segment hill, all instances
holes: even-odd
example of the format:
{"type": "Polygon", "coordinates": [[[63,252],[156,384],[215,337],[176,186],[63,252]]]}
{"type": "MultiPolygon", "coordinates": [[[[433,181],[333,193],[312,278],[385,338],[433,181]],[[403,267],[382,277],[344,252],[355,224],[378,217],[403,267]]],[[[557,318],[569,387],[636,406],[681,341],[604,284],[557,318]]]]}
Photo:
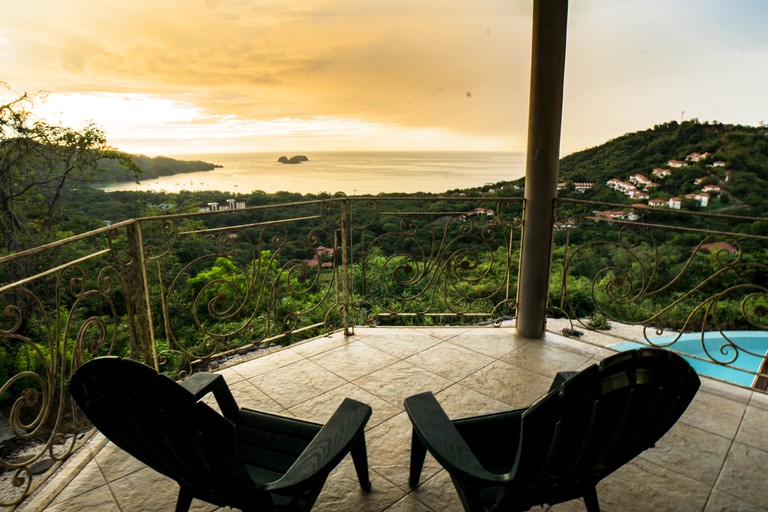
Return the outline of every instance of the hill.
{"type": "Polygon", "coordinates": [[[627,180],[634,174],[641,174],[657,181],[657,188],[647,189],[650,199],[666,200],[674,196],[683,197],[701,192],[703,183],[720,186],[724,192],[708,205],[708,209],[728,208],[741,210],[752,215],[768,215],[768,141],[768,127],[756,127],[704,122],[693,120],[681,123],[671,122],[655,126],[651,129],[627,134],[595,147],[566,156],[560,160],[560,181],[594,183],[594,187],[584,195],[588,199],[623,202],[637,202],[609,188],[606,184],[610,179],[627,180]],[[655,169],[672,170],[668,176],[661,178],[651,176],[655,169]],[[702,159],[694,154],[705,154],[702,159]]]}
{"type": "MultiPolygon", "coordinates": [[[[188,160],[179,160],[163,156],[153,157],[142,155],[129,155],[134,163],[140,167],[143,171],[140,177],[143,180],[184,173],[204,171],[209,171],[222,166],[211,163],[198,160],[186,161],[188,160]]],[[[100,168],[104,169],[104,174],[99,178],[106,182],[116,182],[134,181],[134,176],[131,171],[120,166],[117,161],[110,160],[101,163],[100,168]]]]}

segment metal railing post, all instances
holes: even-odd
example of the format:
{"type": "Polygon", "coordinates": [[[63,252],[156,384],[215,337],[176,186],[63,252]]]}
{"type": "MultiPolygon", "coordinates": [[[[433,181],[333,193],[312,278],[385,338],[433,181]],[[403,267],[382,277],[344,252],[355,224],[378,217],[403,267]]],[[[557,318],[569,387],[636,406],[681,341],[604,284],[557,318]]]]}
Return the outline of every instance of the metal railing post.
{"type": "Polygon", "coordinates": [[[554,216],[554,206],[557,190],[559,153],[562,113],[568,4],[567,0],[534,0],[531,81],[525,190],[525,209],[518,284],[517,317],[517,334],[530,338],[542,338],[545,326],[548,298],[554,216]]]}
{"type": "Polygon", "coordinates": [[[131,352],[134,357],[138,356],[142,358],[144,363],[152,365],[155,369],[159,370],[154,341],[154,335],[151,315],[149,289],[143,246],[143,238],[140,223],[136,221],[126,226],[128,243],[128,250],[130,259],[128,274],[126,281],[126,298],[128,302],[128,311],[131,323],[131,352]]]}
{"type": "Polygon", "coordinates": [[[343,308],[343,320],[344,334],[347,336],[351,335],[349,307],[352,302],[350,299],[349,278],[349,263],[348,252],[350,251],[348,234],[347,232],[350,226],[349,217],[351,209],[349,203],[349,199],[343,199],[341,202],[341,230],[342,266],[341,278],[342,282],[343,308]]]}

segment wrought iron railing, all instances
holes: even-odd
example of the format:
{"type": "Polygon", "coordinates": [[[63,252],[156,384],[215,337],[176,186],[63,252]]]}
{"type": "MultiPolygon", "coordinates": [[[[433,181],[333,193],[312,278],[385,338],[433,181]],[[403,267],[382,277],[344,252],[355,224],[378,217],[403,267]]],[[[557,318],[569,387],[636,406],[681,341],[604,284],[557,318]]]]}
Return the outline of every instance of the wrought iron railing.
{"type": "Polygon", "coordinates": [[[2,496],[0,506],[18,505],[39,484],[33,473],[62,461],[75,451],[84,422],[66,391],[70,376],[85,359],[110,354],[138,359],[178,379],[216,358],[237,352],[341,330],[351,332],[356,324],[478,322],[514,315],[517,252],[522,200],[429,197],[419,201],[420,209],[414,212],[412,198],[338,198],[327,200],[162,216],[126,221],[0,259],[0,323],[0,403],[3,413],[0,423],[10,426],[0,453],[2,496]]]}
{"type": "Polygon", "coordinates": [[[567,316],[574,324],[568,331],[609,329],[612,323],[636,325],[641,333],[635,340],[648,345],[665,347],[688,356],[711,376],[733,381],[764,390],[768,381],[768,368],[765,362],[768,342],[768,218],[653,208],[559,198],[550,299],[552,316],[567,316]],[[736,378],[724,377],[723,367],[736,374],[736,378]]]}
{"type": "MultiPolygon", "coordinates": [[[[50,472],[76,449],[85,423],[66,392],[68,379],[83,361],[99,355],[116,354],[141,360],[178,379],[216,359],[233,353],[337,331],[351,332],[357,324],[437,325],[467,323],[500,324],[500,319],[514,317],[517,282],[523,210],[523,198],[425,196],[416,201],[411,197],[340,198],[129,220],[0,259],[0,425],[1,502],[8,507],[22,502],[44,478],[32,476],[37,471],[50,472]]],[[[759,350],[739,344],[729,333],[768,330],[768,219],[665,210],[629,209],[615,204],[559,199],[550,295],[552,316],[571,318],[572,329],[599,329],[618,322],[641,326],[640,342],[680,349],[682,332],[721,332],[724,342],[706,341],[704,353],[693,357],[732,367],[744,352],[763,360],[759,350]],[[597,214],[605,210],[626,211],[627,215],[597,214]]],[[[751,374],[755,387],[765,386],[766,367],[738,371],[751,374]]]]}

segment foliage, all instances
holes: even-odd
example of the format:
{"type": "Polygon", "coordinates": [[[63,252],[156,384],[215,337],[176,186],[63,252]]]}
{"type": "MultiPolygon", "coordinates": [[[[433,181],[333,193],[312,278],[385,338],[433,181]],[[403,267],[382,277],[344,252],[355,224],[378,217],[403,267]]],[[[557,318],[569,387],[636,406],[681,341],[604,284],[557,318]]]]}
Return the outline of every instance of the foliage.
{"type": "Polygon", "coordinates": [[[57,237],[57,229],[66,216],[64,212],[68,191],[96,178],[99,172],[98,162],[105,158],[114,159],[135,173],[140,171],[126,155],[119,153],[107,144],[104,132],[91,123],[79,130],[47,123],[34,117],[35,98],[24,94],[0,106],[0,230],[5,248],[12,252],[31,245],[37,245],[57,237]]]}

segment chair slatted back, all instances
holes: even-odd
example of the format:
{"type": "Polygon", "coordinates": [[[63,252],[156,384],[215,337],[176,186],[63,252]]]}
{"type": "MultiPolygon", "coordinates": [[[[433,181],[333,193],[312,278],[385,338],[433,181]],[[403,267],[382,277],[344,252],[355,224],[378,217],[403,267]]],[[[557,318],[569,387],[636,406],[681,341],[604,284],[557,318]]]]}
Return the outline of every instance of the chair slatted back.
{"type": "Polygon", "coordinates": [[[284,474],[308,445],[323,426],[320,424],[292,419],[288,420],[282,417],[266,413],[242,409],[241,413],[248,418],[237,431],[237,439],[240,450],[241,459],[253,479],[264,482],[273,480],[275,476],[284,474]]]}
{"type": "Polygon", "coordinates": [[[70,386],[72,396],[97,429],[118,446],[149,466],[171,478],[192,487],[231,489],[241,488],[246,483],[235,446],[235,429],[233,424],[203,402],[197,402],[193,395],[164,375],[158,374],[151,368],[132,360],[109,357],[85,363],[73,377],[70,386]]]}
{"type": "Polygon", "coordinates": [[[653,445],[670,429],[683,413],[695,394],[700,384],[698,377],[685,360],[671,352],[649,349],[617,354],[581,372],[525,412],[522,419],[522,430],[515,475],[521,486],[535,492],[535,488],[548,489],[555,482],[566,492],[569,485],[581,485],[585,482],[596,482],[653,445]]]}

